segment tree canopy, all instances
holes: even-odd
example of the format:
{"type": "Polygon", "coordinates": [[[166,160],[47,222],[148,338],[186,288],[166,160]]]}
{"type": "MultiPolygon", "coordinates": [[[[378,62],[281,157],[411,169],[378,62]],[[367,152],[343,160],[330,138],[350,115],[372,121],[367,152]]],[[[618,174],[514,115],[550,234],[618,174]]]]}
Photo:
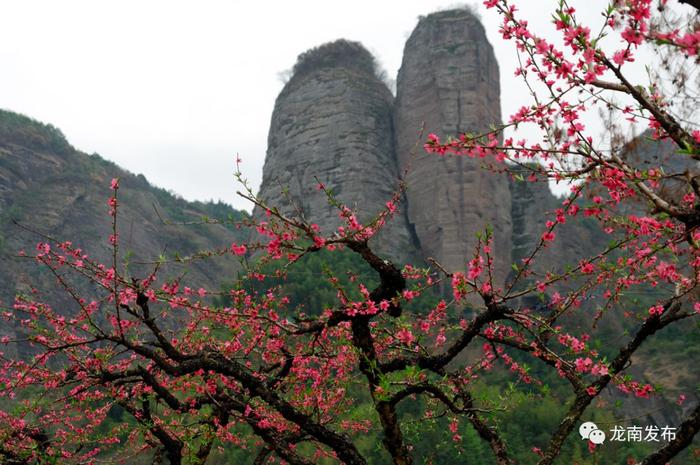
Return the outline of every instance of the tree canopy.
{"type": "Polygon", "coordinates": [[[700,261],[700,172],[685,168],[678,172],[662,164],[635,165],[618,121],[645,121],[652,130],[651,139],[675,145],[675,157],[694,162],[700,161],[700,131],[693,120],[697,95],[696,70],[700,38],[695,6],[671,10],[670,2],[642,0],[613,1],[603,13],[606,25],[598,32],[579,22],[574,8],[562,0],[553,8],[553,21],[563,45],[551,43],[527,26],[510,0],[486,0],[485,5],[502,17],[501,36],[515,43],[522,65],[517,71],[532,93],[508,123],[481,134],[464,134],[446,141],[430,133],[423,149],[434,156],[477,158],[496,176],[511,176],[519,182],[569,182],[570,192],[550,214],[534,247],[514,264],[506,283],[495,281],[493,235],[488,228],[478,237],[472,259],[458,272],[447,271],[436,261],[414,265],[393,263],[375,252],[368,241],[401,209],[401,188],[371,220],[361,224],[356,212],[335,200],[329,186],[319,186],[344,223],[334,233],[322,235],[319,226],[266,204],[249,189],[241,194],[267,213],[264,218],[239,221],[255,233],[252,240],[176,260],[184,262],[225,255],[246,265],[246,271],[223,292],[186,283],[186,277],[164,282],[158,278],[168,259],[155,261],[148,276],[132,276],[120,260],[119,179],[112,180],[107,212],[112,217],[111,258],[103,263],[65,238],[42,237],[33,252],[20,254],[46,268],[74,303],[68,308],[52,308],[36,291],[3,306],[2,317],[22,336],[1,338],[1,344],[20,347],[18,355],[4,354],[0,362],[0,453],[3,463],[212,463],[369,464],[452,463],[459,458],[476,463],[621,463],[664,464],[684,453],[700,428],[700,405],[692,407],[664,440],[645,445],[601,443],[586,424],[611,425],[614,421],[603,399],[610,389],[644,401],[658,395],[656,387],[633,372],[643,348],[680,339],[697,342],[697,332],[683,332],[697,322],[700,261]],[[610,239],[560,272],[538,268],[538,257],[558,240],[561,225],[586,217],[610,239]],[[625,71],[643,45],[654,46],[661,64],[650,70],[650,83],[632,82],[625,71]],[[611,113],[608,140],[593,136],[583,124],[584,115],[601,108],[611,113]],[[540,129],[539,140],[517,140],[518,129],[527,125],[540,129]],[[619,320],[622,331],[614,336],[598,321],[619,320]],[[89,281],[95,293],[78,292],[78,281],[89,281]]]}

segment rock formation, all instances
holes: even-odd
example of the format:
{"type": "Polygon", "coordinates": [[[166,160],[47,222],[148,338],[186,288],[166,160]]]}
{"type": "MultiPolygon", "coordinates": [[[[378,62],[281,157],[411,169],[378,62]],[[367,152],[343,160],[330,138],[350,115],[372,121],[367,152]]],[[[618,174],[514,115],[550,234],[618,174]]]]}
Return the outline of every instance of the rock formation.
{"type": "MultiPolygon", "coordinates": [[[[554,196],[546,183],[542,182],[520,181],[512,177],[510,181],[511,199],[512,248],[512,259],[514,263],[519,264],[530,255],[540,241],[541,236],[545,229],[545,223],[553,218],[554,211],[562,207],[562,200],[554,196]]],[[[577,217],[556,228],[556,240],[538,253],[535,263],[535,269],[542,272],[547,271],[562,272],[569,265],[577,263],[581,258],[598,251],[596,247],[605,247],[610,240],[601,230],[597,220],[583,217],[577,217]]],[[[526,178],[529,173],[522,169],[522,176],[526,178]]],[[[519,169],[511,168],[512,172],[518,173],[519,169]]]]}
{"type": "MultiPolygon", "coordinates": [[[[431,132],[443,138],[466,132],[484,131],[492,124],[500,124],[499,69],[492,48],[478,19],[466,8],[435,13],[421,19],[405,45],[403,60],[398,76],[395,116],[396,148],[400,172],[406,171],[408,210],[409,220],[419,240],[423,256],[436,258],[449,271],[464,269],[467,261],[473,254],[477,234],[489,225],[494,228],[495,265],[500,270],[509,270],[511,261],[511,206],[508,179],[502,175],[491,175],[480,167],[480,161],[462,157],[440,157],[424,153],[421,141],[431,132]]],[[[505,274],[501,271],[496,280],[503,282],[505,274]]]]}
{"type": "MultiPolygon", "coordinates": [[[[400,262],[419,262],[432,256],[450,271],[464,270],[477,242],[477,235],[489,226],[493,229],[496,283],[506,283],[514,262],[519,265],[538,246],[546,222],[561,204],[545,183],[526,182],[484,168],[484,160],[424,153],[422,145],[429,132],[445,138],[467,132],[478,133],[500,123],[499,67],[480,21],[466,8],[435,13],[421,18],[406,43],[397,81],[396,99],[377,76],[374,58],[359,44],[342,40],[320,46],[300,55],[291,78],[278,97],[272,117],[260,196],[266,202],[291,213],[294,203],[310,221],[318,223],[325,232],[333,231],[340,223],[338,212],[316,188],[317,179],[333,190],[340,201],[357,208],[366,220],[382,208],[397,186],[397,178],[405,176],[407,191],[402,212],[375,241],[375,248],[400,262]]],[[[576,219],[557,228],[558,240],[537,253],[535,271],[562,271],[588,253],[595,253],[596,244],[603,248],[609,240],[592,220],[576,219]]]]}
{"type": "MultiPolygon", "coordinates": [[[[385,84],[377,77],[374,57],[359,43],[340,40],[308,51],[299,56],[291,77],[277,99],[272,117],[262,183],[259,196],[265,201],[287,213],[299,208],[308,220],[318,224],[325,233],[333,232],[341,223],[336,206],[330,206],[325,195],[316,188],[319,181],[332,190],[338,200],[352,208],[357,208],[360,221],[367,221],[382,210],[399,183],[393,140],[392,117],[393,96],[385,84]],[[288,195],[282,195],[283,188],[288,189],[288,195]]],[[[401,261],[409,258],[411,243],[405,215],[402,211],[378,236],[376,242],[378,249],[401,261]]]]}

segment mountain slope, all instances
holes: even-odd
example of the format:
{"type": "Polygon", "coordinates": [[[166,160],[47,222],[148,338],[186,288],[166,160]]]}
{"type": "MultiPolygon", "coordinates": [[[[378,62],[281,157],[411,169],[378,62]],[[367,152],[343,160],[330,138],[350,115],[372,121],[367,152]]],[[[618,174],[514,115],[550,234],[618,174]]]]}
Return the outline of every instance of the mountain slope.
{"type": "MultiPolygon", "coordinates": [[[[163,254],[171,258],[177,254],[185,256],[199,251],[228,246],[234,241],[240,241],[243,234],[233,227],[203,224],[184,226],[166,223],[201,220],[203,216],[240,220],[248,215],[221,203],[188,202],[148,183],[144,176],[131,174],[97,155],[88,155],[73,148],[58,129],[12,112],[0,110],[0,298],[4,305],[19,291],[26,292],[30,283],[44,289],[55,289],[47,297],[54,302],[64,302],[66,297],[39,267],[17,258],[16,254],[21,249],[31,250],[41,237],[18,226],[14,222],[61,240],[69,240],[94,257],[104,259],[109,256],[108,237],[111,233],[111,219],[108,213],[107,199],[110,195],[110,180],[115,177],[120,178],[120,240],[122,252],[130,257],[130,271],[136,276],[147,271],[145,266],[138,267],[137,262],[157,260],[163,254]]],[[[229,257],[196,262],[187,268],[186,281],[201,286],[217,289],[223,280],[234,277],[239,268],[235,260],[229,257]]],[[[184,269],[171,266],[161,277],[182,273],[184,269]]]]}

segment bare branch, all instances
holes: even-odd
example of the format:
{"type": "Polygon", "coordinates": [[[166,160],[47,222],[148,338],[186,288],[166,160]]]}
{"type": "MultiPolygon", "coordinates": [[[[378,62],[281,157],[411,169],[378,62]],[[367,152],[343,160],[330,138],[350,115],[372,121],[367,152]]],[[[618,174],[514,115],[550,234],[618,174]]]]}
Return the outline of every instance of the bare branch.
{"type": "Polygon", "coordinates": [[[645,458],[639,465],[663,465],[667,463],[681,451],[687,447],[691,442],[700,429],[700,404],[698,404],[694,410],[680,426],[676,432],[676,437],[665,446],[645,458]]]}

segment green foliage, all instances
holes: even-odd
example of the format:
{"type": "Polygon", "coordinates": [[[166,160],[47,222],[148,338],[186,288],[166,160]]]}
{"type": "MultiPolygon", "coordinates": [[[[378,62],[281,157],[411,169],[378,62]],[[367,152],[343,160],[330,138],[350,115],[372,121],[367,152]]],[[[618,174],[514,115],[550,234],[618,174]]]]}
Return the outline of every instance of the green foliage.
{"type": "Polygon", "coordinates": [[[357,69],[365,69],[370,73],[374,73],[377,65],[373,56],[361,43],[341,39],[336,41],[324,44],[306,51],[298,56],[297,61],[293,68],[293,75],[292,80],[315,71],[321,68],[330,67],[338,67],[342,66],[357,69]]]}
{"type": "Polygon", "coordinates": [[[31,148],[48,150],[60,154],[65,154],[73,150],[63,134],[59,129],[49,124],[45,124],[23,115],[9,111],[0,109],[0,141],[7,142],[31,148]]]}
{"type": "MultiPolygon", "coordinates": [[[[326,308],[338,306],[338,290],[342,289],[350,299],[360,299],[359,283],[363,283],[370,290],[378,283],[375,272],[364,262],[360,256],[349,250],[339,250],[333,251],[321,250],[305,255],[295,262],[282,267],[278,262],[267,263],[259,268],[259,272],[266,276],[265,281],[249,280],[245,284],[259,292],[263,292],[270,288],[280,286],[282,290],[282,295],[289,299],[289,307],[311,315],[318,315],[326,308]],[[331,278],[337,278],[337,283],[333,283],[331,278]]],[[[226,305],[230,302],[225,299],[218,304],[226,305]]],[[[231,289],[230,285],[224,287],[225,292],[231,289]]]]}

